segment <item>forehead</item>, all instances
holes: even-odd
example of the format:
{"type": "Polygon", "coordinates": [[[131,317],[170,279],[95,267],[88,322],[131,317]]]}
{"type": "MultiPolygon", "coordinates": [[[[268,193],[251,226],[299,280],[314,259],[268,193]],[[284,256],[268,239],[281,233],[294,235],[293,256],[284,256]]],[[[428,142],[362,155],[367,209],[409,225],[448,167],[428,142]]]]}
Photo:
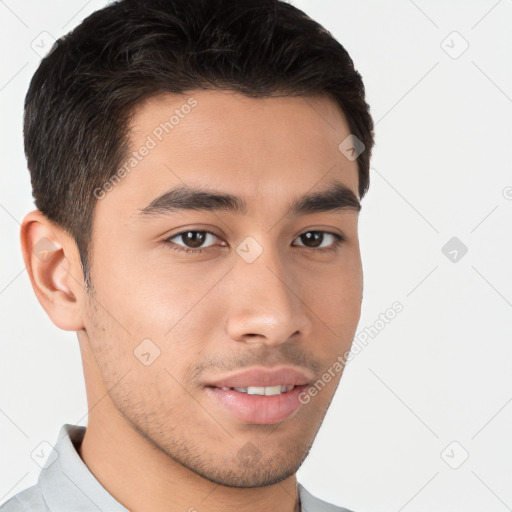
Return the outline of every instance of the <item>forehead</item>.
{"type": "Polygon", "coordinates": [[[114,182],[104,201],[98,201],[100,210],[108,205],[127,215],[145,206],[158,195],[177,185],[195,187],[204,185],[243,197],[248,202],[269,203],[265,208],[274,207],[282,196],[284,203],[308,190],[337,181],[345,184],[357,194],[358,179],[357,162],[348,160],[337,147],[350,133],[346,119],[334,101],[326,97],[279,97],[251,98],[233,91],[201,90],[181,95],[161,94],[143,102],[134,110],[130,130],[130,151],[122,165],[122,178],[114,182]]]}
{"type": "Polygon", "coordinates": [[[187,137],[189,146],[197,144],[203,147],[229,148],[231,152],[243,141],[249,149],[257,144],[266,144],[268,148],[276,149],[280,142],[291,142],[298,137],[303,141],[308,139],[310,148],[330,145],[335,142],[335,149],[340,142],[339,138],[350,133],[347,121],[337,104],[331,99],[325,96],[306,97],[302,96],[282,96],[254,98],[232,91],[220,90],[200,90],[181,95],[162,94],[149,98],[137,106],[134,111],[130,131],[133,143],[143,142],[145,136],[152,133],[159,140],[164,138],[166,143],[171,143],[171,138],[187,137]],[[279,139],[275,139],[275,134],[279,132],[279,139]]]}

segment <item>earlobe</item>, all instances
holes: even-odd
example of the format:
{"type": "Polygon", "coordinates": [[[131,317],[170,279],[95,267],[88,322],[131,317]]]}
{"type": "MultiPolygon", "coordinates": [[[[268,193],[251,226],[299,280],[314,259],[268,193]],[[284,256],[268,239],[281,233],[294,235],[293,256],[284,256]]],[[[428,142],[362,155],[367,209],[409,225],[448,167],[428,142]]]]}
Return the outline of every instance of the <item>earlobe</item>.
{"type": "Polygon", "coordinates": [[[65,330],[76,331],[83,329],[81,299],[85,293],[81,268],[74,243],[67,233],[44,216],[38,209],[26,215],[22,222],[20,233],[21,247],[26,268],[34,291],[40,303],[54,324],[58,327],[65,330]]]}

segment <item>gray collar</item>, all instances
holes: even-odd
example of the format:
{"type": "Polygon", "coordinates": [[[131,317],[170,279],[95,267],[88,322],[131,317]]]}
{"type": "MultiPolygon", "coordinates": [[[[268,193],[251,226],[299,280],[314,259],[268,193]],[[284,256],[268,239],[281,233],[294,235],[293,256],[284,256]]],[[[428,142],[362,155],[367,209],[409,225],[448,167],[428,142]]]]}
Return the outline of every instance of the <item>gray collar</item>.
{"type": "Polygon", "coordinates": [[[52,463],[52,455],[48,458],[47,462],[39,477],[38,482],[49,509],[53,512],[68,512],[72,510],[78,512],[130,512],[115,500],[93,475],[80,457],[75,447],[81,442],[86,430],[84,426],[65,424],[61,428],[55,449],[58,456],[52,463]]]}

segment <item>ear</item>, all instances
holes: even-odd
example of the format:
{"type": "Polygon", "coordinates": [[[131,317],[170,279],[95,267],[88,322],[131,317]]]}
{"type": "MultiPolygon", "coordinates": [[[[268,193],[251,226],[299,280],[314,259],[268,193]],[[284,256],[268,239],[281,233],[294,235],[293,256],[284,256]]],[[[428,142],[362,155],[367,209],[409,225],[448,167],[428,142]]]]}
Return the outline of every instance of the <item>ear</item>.
{"type": "Polygon", "coordinates": [[[24,262],[33,288],[38,300],[54,324],[63,330],[78,331],[84,328],[82,303],[87,293],[85,289],[83,275],[78,251],[74,240],[64,230],[53,223],[37,209],[27,214],[23,219],[20,232],[20,238],[24,262]]]}

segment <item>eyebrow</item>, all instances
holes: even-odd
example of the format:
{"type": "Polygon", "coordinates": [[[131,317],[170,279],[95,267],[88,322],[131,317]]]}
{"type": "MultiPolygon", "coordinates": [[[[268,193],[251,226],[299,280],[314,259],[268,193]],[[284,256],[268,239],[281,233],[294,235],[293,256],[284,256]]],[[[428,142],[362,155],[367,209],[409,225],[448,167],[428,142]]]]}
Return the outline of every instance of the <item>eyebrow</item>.
{"type": "MultiPolygon", "coordinates": [[[[144,208],[139,210],[139,214],[143,216],[159,216],[184,210],[221,212],[222,211],[246,215],[248,210],[247,203],[243,198],[213,190],[179,186],[166,192],[154,200],[144,208]]],[[[343,210],[350,210],[358,212],[362,209],[360,202],[352,190],[343,184],[337,182],[326,190],[307,194],[295,199],[287,208],[288,215],[297,216],[321,212],[327,212],[343,210]]]]}

